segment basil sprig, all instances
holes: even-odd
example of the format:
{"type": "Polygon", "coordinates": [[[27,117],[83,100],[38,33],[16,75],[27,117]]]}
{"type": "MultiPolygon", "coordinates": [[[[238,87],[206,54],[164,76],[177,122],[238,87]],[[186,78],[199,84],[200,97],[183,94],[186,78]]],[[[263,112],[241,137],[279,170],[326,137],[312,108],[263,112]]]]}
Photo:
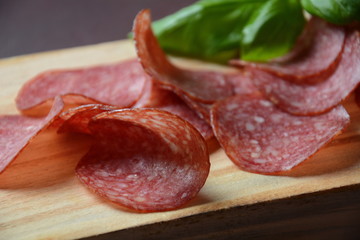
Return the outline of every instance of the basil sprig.
{"type": "Polygon", "coordinates": [[[349,23],[356,20],[360,22],[360,0],[301,0],[301,3],[305,10],[312,14],[320,17],[330,22],[337,24],[344,24],[349,23]]]}
{"type": "Polygon", "coordinates": [[[301,5],[298,0],[201,0],[175,13],[155,22],[153,26],[154,31],[162,47],[169,53],[204,59],[205,60],[224,62],[232,58],[240,57],[245,60],[252,61],[264,61],[281,56],[288,52],[292,47],[296,39],[303,29],[305,22],[301,5]]]}

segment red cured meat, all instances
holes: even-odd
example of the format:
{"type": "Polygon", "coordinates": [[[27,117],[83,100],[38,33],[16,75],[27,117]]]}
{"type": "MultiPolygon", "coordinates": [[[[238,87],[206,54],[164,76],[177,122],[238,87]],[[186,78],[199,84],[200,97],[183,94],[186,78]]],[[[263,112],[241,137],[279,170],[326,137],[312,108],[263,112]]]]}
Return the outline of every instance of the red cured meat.
{"type": "Polygon", "coordinates": [[[108,105],[96,104],[88,104],[90,105],[85,105],[74,108],[72,108],[65,112],[60,115],[61,122],[58,131],[59,133],[70,132],[76,132],[81,133],[90,134],[90,130],[88,129],[88,125],[91,118],[101,113],[120,109],[113,106],[108,105]]]}
{"type": "Polygon", "coordinates": [[[157,101],[157,98],[156,100],[159,87],[155,87],[155,80],[151,78],[148,78],[145,83],[144,86],[143,90],[139,98],[136,103],[131,107],[135,108],[139,108],[146,107],[149,103],[150,102],[157,101]]]}
{"type": "Polygon", "coordinates": [[[213,105],[213,103],[204,103],[196,101],[192,99],[185,95],[183,95],[182,98],[187,105],[196,112],[199,117],[204,120],[209,124],[210,124],[210,110],[213,105]]]}
{"type": "Polygon", "coordinates": [[[190,98],[205,103],[212,103],[217,100],[225,98],[234,94],[233,89],[227,78],[227,74],[210,71],[192,71],[178,68],[171,63],[167,58],[165,54],[160,47],[158,42],[152,31],[151,27],[150,10],[144,10],[139,13],[135,19],[133,32],[138,56],[146,72],[155,79],[162,87],[172,91],[182,98],[183,94],[190,98]]]}
{"type": "Polygon", "coordinates": [[[59,97],[55,98],[53,106],[48,115],[44,118],[35,118],[18,115],[14,115],[2,116],[0,118],[0,173],[4,171],[7,166],[14,160],[30,141],[44,129],[51,125],[55,120],[64,107],[63,100],[59,97]]]}
{"type": "Polygon", "coordinates": [[[84,184],[99,195],[115,203],[133,210],[145,212],[162,211],[178,208],[194,198],[204,184],[209,172],[210,163],[206,144],[202,136],[189,123],[174,115],[160,110],[142,109],[133,109],[108,112],[97,115],[89,124],[89,129],[96,139],[96,143],[86,155],[81,160],[76,169],[77,175],[84,184]]]}
{"type": "MultiPolygon", "coordinates": [[[[214,135],[210,125],[203,120],[178,97],[172,92],[153,86],[148,88],[148,92],[143,92],[147,97],[147,101],[143,96],[141,102],[135,104],[134,108],[154,108],[166,111],[176,115],[187,121],[195,127],[202,135],[207,142],[213,139],[214,135]]],[[[59,133],[68,132],[76,132],[90,134],[88,127],[88,124],[91,118],[101,113],[121,109],[114,106],[98,104],[90,104],[72,108],[61,114],[62,123],[58,131],[59,133]]]]}
{"type": "Polygon", "coordinates": [[[229,81],[231,82],[234,88],[235,95],[252,94],[259,91],[257,87],[254,85],[252,77],[250,73],[246,71],[241,71],[237,73],[229,74],[228,77],[229,81]]]}
{"type": "Polygon", "coordinates": [[[161,88],[156,82],[156,80],[151,79],[153,80],[147,81],[145,89],[142,94],[140,98],[133,107],[134,108],[152,108],[166,104],[167,99],[170,97],[170,102],[171,102],[171,94],[172,92],[161,88]]]}
{"type": "Polygon", "coordinates": [[[216,137],[230,159],[238,166],[244,170],[252,172],[263,173],[271,173],[289,170],[311,156],[336,135],[340,133],[349,122],[349,115],[343,107],[339,106],[324,114],[316,116],[295,116],[282,111],[259,94],[257,95],[240,95],[229,98],[216,104],[212,110],[212,121],[213,127],[216,137]]]}
{"type": "Polygon", "coordinates": [[[274,76],[264,71],[252,68],[247,68],[252,75],[254,83],[264,95],[285,111],[298,115],[312,115],[322,113],[330,109],[338,104],[351,93],[358,84],[360,80],[360,35],[358,31],[353,31],[347,35],[342,56],[338,66],[333,74],[324,82],[314,85],[299,85],[288,82],[280,78],[274,76]]]}
{"type": "Polygon", "coordinates": [[[313,84],[321,82],[327,79],[335,70],[337,65],[340,60],[345,38],[345,29],[342,27],[333,25],[319,18],[312,18],[309,23],[305,32],[306,33],[297,44],[301,46],[308,46],[305,48],[295,47],[295,50],[291,53],[292,57],[277,63],[275,62],[266,64],[246,62],[239,60],[231,60],[232,65],[245,66],[249,65],[251,66],[268,72],[289,81],[300,84],[313,84]]]}
{"type": "Polygon", "coordinates": [[[182,99],[172,92],[158,87],[155,83],[148,87],[148,92],[144,92],[145,96],[140,99],[140,102],[137,102],[134,107],[137,108],[154,108],[166,111],[176,115],[187,121],[195,127],[207,141],[211,140],[214,136],[213,132],[210,125],[205,121],[198,116],[197,113],[187,106],[182,99]]]}
{"type": "MultiPolygon", "coordinates": [[[[255,93],[259,91],[252,82],[252,80],[251,76],[249,72],[243,71],[239,71],[241,72],[227,74],[226,76],[229,82],[233,85],[233,89],[234,93],[238,95],[255,93]]],[[[194,100],[190,98],[185,95],[181,98],[185,101],[188,106],[198,113],[198,115],[208,123],[211,124],[210,117],[210,112],[213,105],[213,104],[199,102],[194,100]]]]}
{"type": "MultiPolygon", "coordinates": [[[[48,71],[37,76],[26,83],[19,92],[16,99],[16,103],[19,110],[24,111],[29,111],[33,108],[59,95],[73,95],[79,99],[80,98],[80,103],[101,103],[108,104],[120,107],[128,107],[134,104],[138,99],[143,89],[145,81],[148,77],[143,70],[141,66],[136,59],[119,63],[80,69],[68,70],[48,71]]],[[[65,97],[65,101],[73,103],[74,99],[67,100],[65,97]]]]}

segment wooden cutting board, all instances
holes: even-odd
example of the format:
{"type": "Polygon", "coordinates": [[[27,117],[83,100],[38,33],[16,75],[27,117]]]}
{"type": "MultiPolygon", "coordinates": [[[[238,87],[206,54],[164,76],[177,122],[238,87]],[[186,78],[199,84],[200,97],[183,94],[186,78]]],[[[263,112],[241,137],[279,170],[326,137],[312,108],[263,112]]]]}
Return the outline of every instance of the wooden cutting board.
{"type": "MultiPolygon", "coordinates": [[[[351,97],[344,103],[351,116],[351,123],[347,130],[310,159],[294,169],[279,176],[267,176],[240,171],[226,156],[221,149],[211,153],[211,173],[205,185],[196,199],[181,209],[167,212],[144,214],[128,212],[104,201],[88,191],[75,177],[74,170],[76,163],[87,150],[89,143],[80,136],[70,135],[57,135],[49,130],[38,136],[19,157],[0,177],[0,239],[72,239],[96,235],[148,224],[177,219],[206,212],[252,204],[356,184],[360,183],[360,112],[351,97]]],[[[135,52],[131,41],[119,41],[102,44],[23,56],[0,60],[0,114],[17,114],[14,102],[17,92],[26,80],[45,70],[81,67],[115,62],[134,57],[135,52]]],[[[234,70],[190,60],[173,59],[174,63],[190,68],[202,68],[232,71],[234,70]]]]}

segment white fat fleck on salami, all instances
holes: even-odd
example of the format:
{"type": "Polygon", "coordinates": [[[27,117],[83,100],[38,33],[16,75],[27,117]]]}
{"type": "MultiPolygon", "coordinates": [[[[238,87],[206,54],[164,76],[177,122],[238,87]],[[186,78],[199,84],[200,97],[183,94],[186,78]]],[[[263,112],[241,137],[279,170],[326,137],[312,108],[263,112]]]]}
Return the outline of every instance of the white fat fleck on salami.
{"type": "Polygon", "coordinates": [[[254,120],[258,123],[262,123],[265,122],[265,119],[261,117],[257,116],[254,116],[254,120]]]}
{"type": "Polygon", "coordinates": [[[98,140],[95,144],[79,163],[76,169],[77,174],[82,182],[101,196],[115,203],[137,211],[149,212],[158,211],[163,211],[178,208],[194,198],[204,184],[209,173],[210,163],[205,141],[198,131],[187,122],[174,115],[167,112],[153,109],[130,109],[106,112],[96,116],[89,123],[90,133],[98,140]]]}
{"type": "Polygon", "coordinates": [[[94,172],[94,174],[100,177],[108,177],[109,175],[109,173],[100,169],[99,171],[94,172]]]}
{"type": "Polygon", "coordinates": [[[181,196],[182,199],[187,197],[189,195],[187,193],[183,193],[181,196]]]}
{"type": "Polygon", "coordinates": [[[272,103],[266,100],[260,100],[260,104],[265,107],[272,107],[272,103]]]}
{"type": "Polygon", "coordinates": [[[125,177],[127,178],[124,178],[128,181],[136,181],[138,179],[138,175],[136,174],[131,174],[125,177]]]}
{"type": "Polygon", "coordinates": [[[237,105],[239,104],[228,104],[230,105],[226,106],[228,111],[232,111],[240,106],[237,105]]]}
{"type": "Polygon", "coordinates": [[[339,106],[324,114],[316,116],[297,116],[286,113],[276,107],[275,105],[263,104],[264,101],[262,95],[239,95],[220,102],[215,105],[211,113],[213,122],[212,122],[216,137],[230,159],[241,168],[247,171],[262,173],[270,173],[287,170],[292,168],[309,157],[328,142],[336,135],[342,131],[345,126],[349,123],[349,116],[343,107],[339,106]],[[253,125],[249,125],[249,119],[254,119],[255,116],[264,119],[263,123],[258,123],[253,125]],[[240,107],[232,110],[229,115],[227,106],[236,104],[240,107]],[[235,120],[233,116],[241,115],[242,117],[235,120]]]}
{"type": "Polygon", "coordinates": [[[353,91],[360,81],[360,35],[358,31],[354,30],[346,36],[344,48],[341,58],[337,67],[333,73],[324,81],[315,85],[300,85],[294,84],[272,75],[264,71],[252,68],[248,68],[253,77],[254,83],[264,95],[282,109],[290,113],[298,115],[313,115],[325,112],[337,105],[353,91]]]}
{"type": "Polygon", "coordinates": [[[252,124],[248,122],[246,122],[245,127],[247,131],[251,131],[250,132],[255,130],[255,126],[252,124]]]}
{"type": "Polygon", "coordinates": [[[302,121],[298,120],[296,120],[295,122],[294,120],[294,125],[299,125],[303,124],[302,121]]]}
{"type": "Polygon", "coordinates": [[[265,164],[266,162],[267,161],[263,159],[259,159],[255,157],[254,160],[255,163],[260,164],[265,164]]]}
{"type": "Polygon", "coordinates": [[[146,119],[141,119],[141,121],[140,119],[141,123],[147,123],[149,121],[146,119]]]}

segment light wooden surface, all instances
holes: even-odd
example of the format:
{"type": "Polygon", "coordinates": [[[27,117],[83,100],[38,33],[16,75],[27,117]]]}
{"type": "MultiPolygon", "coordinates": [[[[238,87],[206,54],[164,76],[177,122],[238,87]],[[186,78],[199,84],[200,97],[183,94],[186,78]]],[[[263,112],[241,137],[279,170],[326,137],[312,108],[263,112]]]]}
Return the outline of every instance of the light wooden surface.
{"type": "MultiPolygon", "coordinates": [[[[78,160],[86,151],[89,144],[80,137],[73,135],[57,135],[50,130],[41,134],[0,177],[0,239],[71,239],[85,237],[158,222],[167,221],[211,211],[258,203],[360,183],[360,111],[350,97],[345,104],[351,116],[351,124],[344,133],[311,158],[296,168],[279,176],[267,176],[239,171],[220,149],[211,155],[211,173],[204,187],[196,199],[182,209],[161,213],[141,214],[125,211],[100,199],[83,187],[74,175],[74,168],[78,160]]],[[[0,60],[0,114],[17,114],[14,99],[18,90],[26,80],[45,70],[88,66],[119,61],[136,56],[131,41],[119,41],[90,46],[17,57],[0,60]]],[[[176,59],[175,63],[186,67],[205,68],[224,70],[224,68],[213,65],[204,65],[195,61],[187,61],[176,59]]]]}

